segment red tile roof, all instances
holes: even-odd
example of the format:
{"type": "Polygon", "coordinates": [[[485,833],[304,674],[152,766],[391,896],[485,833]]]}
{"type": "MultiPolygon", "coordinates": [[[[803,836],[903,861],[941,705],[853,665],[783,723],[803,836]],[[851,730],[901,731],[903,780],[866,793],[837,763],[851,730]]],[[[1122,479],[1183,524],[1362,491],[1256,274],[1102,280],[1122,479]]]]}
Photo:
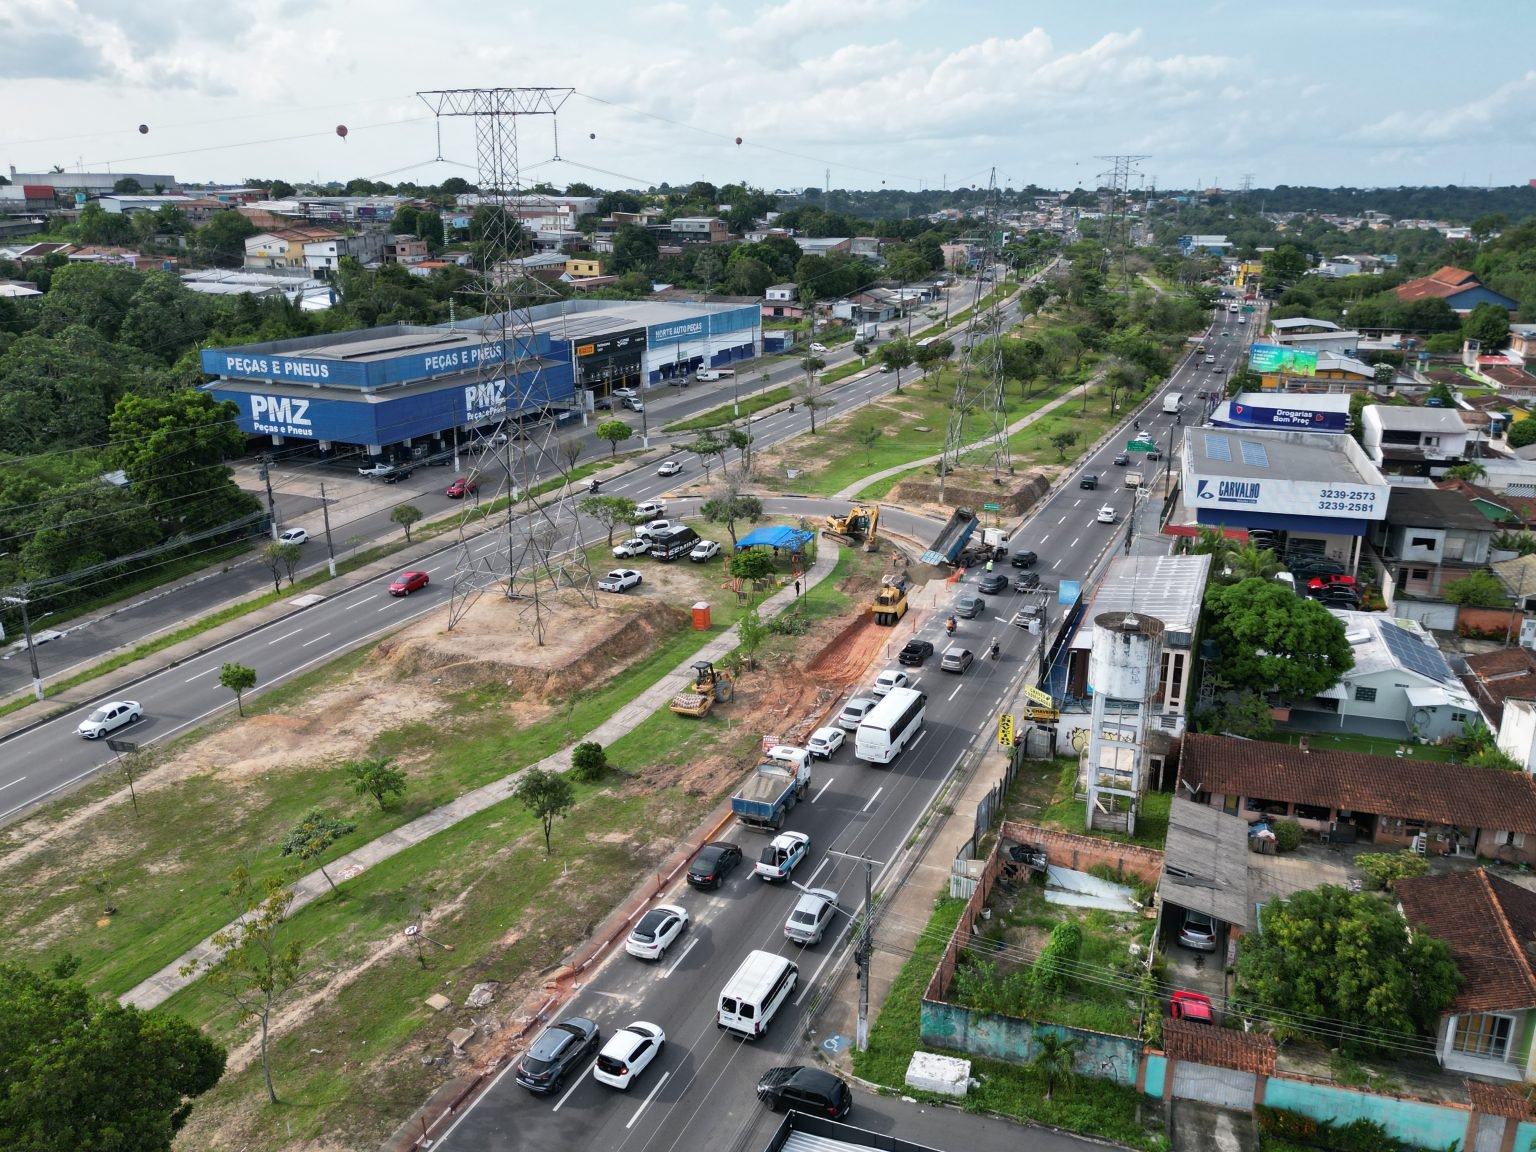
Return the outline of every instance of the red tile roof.
{"type": "Polygon", "coordinates": [[[1464,1012],[1536,1008],[1536,969],[1532,966],[1536,947],[1536,893],[1482,870],[1400,879],[1393,886],[1406,919],[1448,944],[1464,981],[1449,1011],[1464,1012]]]}
{"type": "Polygon", "coordinates": [[[1267,1034],[1251,1033],[1189,1022],[1170,1017],[1164,1020],[1162,1026],[1164,1050],[1171,1059],[1273,1076],[1276,1070],[1276,1045],[1273,1037],[1267,1034]]]}
{"type": "Polygon", "coordinates": [[[1406,758],[1317,750],[1307,753],[1288,745],[1201,734],[1186,734],[1178,774],[1188,786],[1207,793],[1251,797],[1317,805],[1435,823],[1536,834],[1536,782],[1522,773],[1406,758]]]}
{"type": "Polygon", "coordinates": [[[1497,1116],[1520,1120],[1528,1119],[1531,1115],[1531,1106],[1524,1093],[1524,1086],[1507,1083],[1494,1084],[1481,1081],[1465,1080],[1465,1084],[1473,1111],[1484,1115],[1497,1116]]]}
{"type": "Polygon", "coordinates": [[[1434,297],[1446,298],[1481,284],[1478,278],[1471,272],[1452,266],[1443,266],[1431,275],[1406,282],[1395,289],[1398,299],[1406,301],[1434,297]]]}
{"type": "Polygon", "coordinates": [[[1536,655],[1521,646],[1465,657],[1470,672],[1460,678],[1496,727],[1502,722],[1505,701],[1511,699],[1536,700],[1536,655]]]}

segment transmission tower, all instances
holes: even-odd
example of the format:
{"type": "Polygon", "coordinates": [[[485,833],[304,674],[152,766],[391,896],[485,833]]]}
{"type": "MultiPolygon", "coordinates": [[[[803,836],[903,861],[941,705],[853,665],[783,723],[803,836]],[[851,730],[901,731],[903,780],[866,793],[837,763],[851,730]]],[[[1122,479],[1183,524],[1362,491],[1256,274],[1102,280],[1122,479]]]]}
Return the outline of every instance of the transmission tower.
{"type": "Polygon", "coordinates": [[[513,212],[521,187],[516,124],[521,116],[555,116],[572,88],[472,88],[418,92],[437,117],[472,117],[475,129],[479,195],[479,264],[483,302],[475,382],[478,396],[500,396],[498,432],[505,436],[497,495],[507,497],[504,573],[498,559],[477,558],[465,535],[469,516],[461,520],[459,553],[450,600],[450,629],[488,585],[504,579],[506,597],[526,603],[537,642],[542,646],[561,588],[574,590],[591,606],[596,607],[595,578],[585,556],[570,473],[573,462],[562,457],[543,364],[534,354],[532,308],[558,296],[515,261],[524,241],[521,224],[513,212]],[[553,465],[563,481],[548,503],[540,506],[528,498],[541,465],[553,465]]]}
{"type": "MultiPolygon", "coordinates": [[[[996,304],[984,310],[979,306],[982,283],[978,283],[978,304],[973,310],[964,334],[964,352],[940,464],[940,497],[942,501],[946,475],[966,459],[981,461],[993,470],[994,479],[1000,482],[1003,471],[1012,471],[1004,399],[1004,379],[1001,341],[1004,309],[996,304]]],[[[1002,252],[1002,233],[998,211],[995,167],[990,177],[981,233],[966,237],[980,246],[978,277],[990,277],[994,286],[1002,252]]]]}
{"type": "Polygon", "coordinates": [[[1240,191],[1245,198],[1249,196],[1252,190],[1254,177],[1253,173],[1246,173],[1241,176],[1240,191]]]}
{"type": "Polygon", "coordinates": [[[1111,163],[1111,168],[1097,175],[1101,185],[1108,188],[1108,195],[1105,216],[1106,224],[1105,243],[1118,256],[1121,278],[1120,289],[1128,292],[1130,280],[1126,257],[1129,245],[1129,225],[1128,208],[1130,183],[1135,165],[1150,156],[1124,154],[1094,157],[1111,163]]]}

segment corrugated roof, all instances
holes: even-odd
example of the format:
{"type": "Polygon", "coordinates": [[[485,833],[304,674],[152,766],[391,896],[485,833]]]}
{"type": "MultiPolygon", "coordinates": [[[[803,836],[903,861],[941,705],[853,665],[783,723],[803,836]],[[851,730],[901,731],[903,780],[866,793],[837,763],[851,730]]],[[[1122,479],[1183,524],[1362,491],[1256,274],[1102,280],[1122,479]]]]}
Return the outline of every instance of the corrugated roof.
{"type": "Polygon", "coordinates": [[[1246,929],[1252,929],[1252,907],[1247,884],[1248,822],[1239,816],[1230,815],[1182,797],[1173,798],[1161,872],[1157,889],[1159,898],[1246,929]]]}
{"type": "Polygon", "coordinates": [[[1390,492],[1386,520],[1391,524],[1427,527],[1490,531],[1492,526],[1465,494],[1447,489],[1433,488],[1411,488],[1394,486],[1390,492]]]}

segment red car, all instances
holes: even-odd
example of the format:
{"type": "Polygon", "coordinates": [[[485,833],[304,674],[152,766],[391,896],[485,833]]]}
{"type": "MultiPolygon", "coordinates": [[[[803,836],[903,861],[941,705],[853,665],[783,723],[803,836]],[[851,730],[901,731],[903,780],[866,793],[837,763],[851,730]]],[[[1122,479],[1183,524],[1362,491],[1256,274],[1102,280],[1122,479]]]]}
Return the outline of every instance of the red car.
{"type": "Polygon", "coordinates": [[[396,596],[403,596],[425,587],[429,584],[429,576],[425,571],[411,570],[402,573],[389,587],[389,594],[396,596]]]}
{"type": "Polygon", "coordinates": [[[1204,995],[1193,991],[1177,990],[1172,993],[1170,1007],[1172,1017],[1194,1023],[1213,1024],[1214,1020],[1212,1005],[1210,999],[1204,995]]]}
{"type": "Polygon", "coordinates": [[[476,480],[461,476],[454,480],[446,490],[446,495],[450,498],[458,499],[477,491],[478,485],[476,480]]]}
{"type": "Polygon", "coordinates": [[[1357,582],[1355,577],[1345,574],[1340,573],[1323,575],[1311,578],[1306,586],[1311,590],[1319,590],[1333,586],[1354,586],[1357,582]]]}

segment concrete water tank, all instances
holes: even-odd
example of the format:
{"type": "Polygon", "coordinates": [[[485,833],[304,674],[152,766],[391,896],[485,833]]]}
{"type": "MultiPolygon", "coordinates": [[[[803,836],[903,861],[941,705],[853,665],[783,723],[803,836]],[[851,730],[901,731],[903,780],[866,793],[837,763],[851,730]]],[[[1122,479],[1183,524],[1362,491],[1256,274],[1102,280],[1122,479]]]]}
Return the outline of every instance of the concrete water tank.
{"type": "Polygon", "coordinates": [[[1115,699],[1143,701],[1156,689],[1159,679],[1165,625],[1159,620],[1139,612],[1105,612],[1095,617],[1090,663],[1089,681],[1095,694],[1115,699]]]}

